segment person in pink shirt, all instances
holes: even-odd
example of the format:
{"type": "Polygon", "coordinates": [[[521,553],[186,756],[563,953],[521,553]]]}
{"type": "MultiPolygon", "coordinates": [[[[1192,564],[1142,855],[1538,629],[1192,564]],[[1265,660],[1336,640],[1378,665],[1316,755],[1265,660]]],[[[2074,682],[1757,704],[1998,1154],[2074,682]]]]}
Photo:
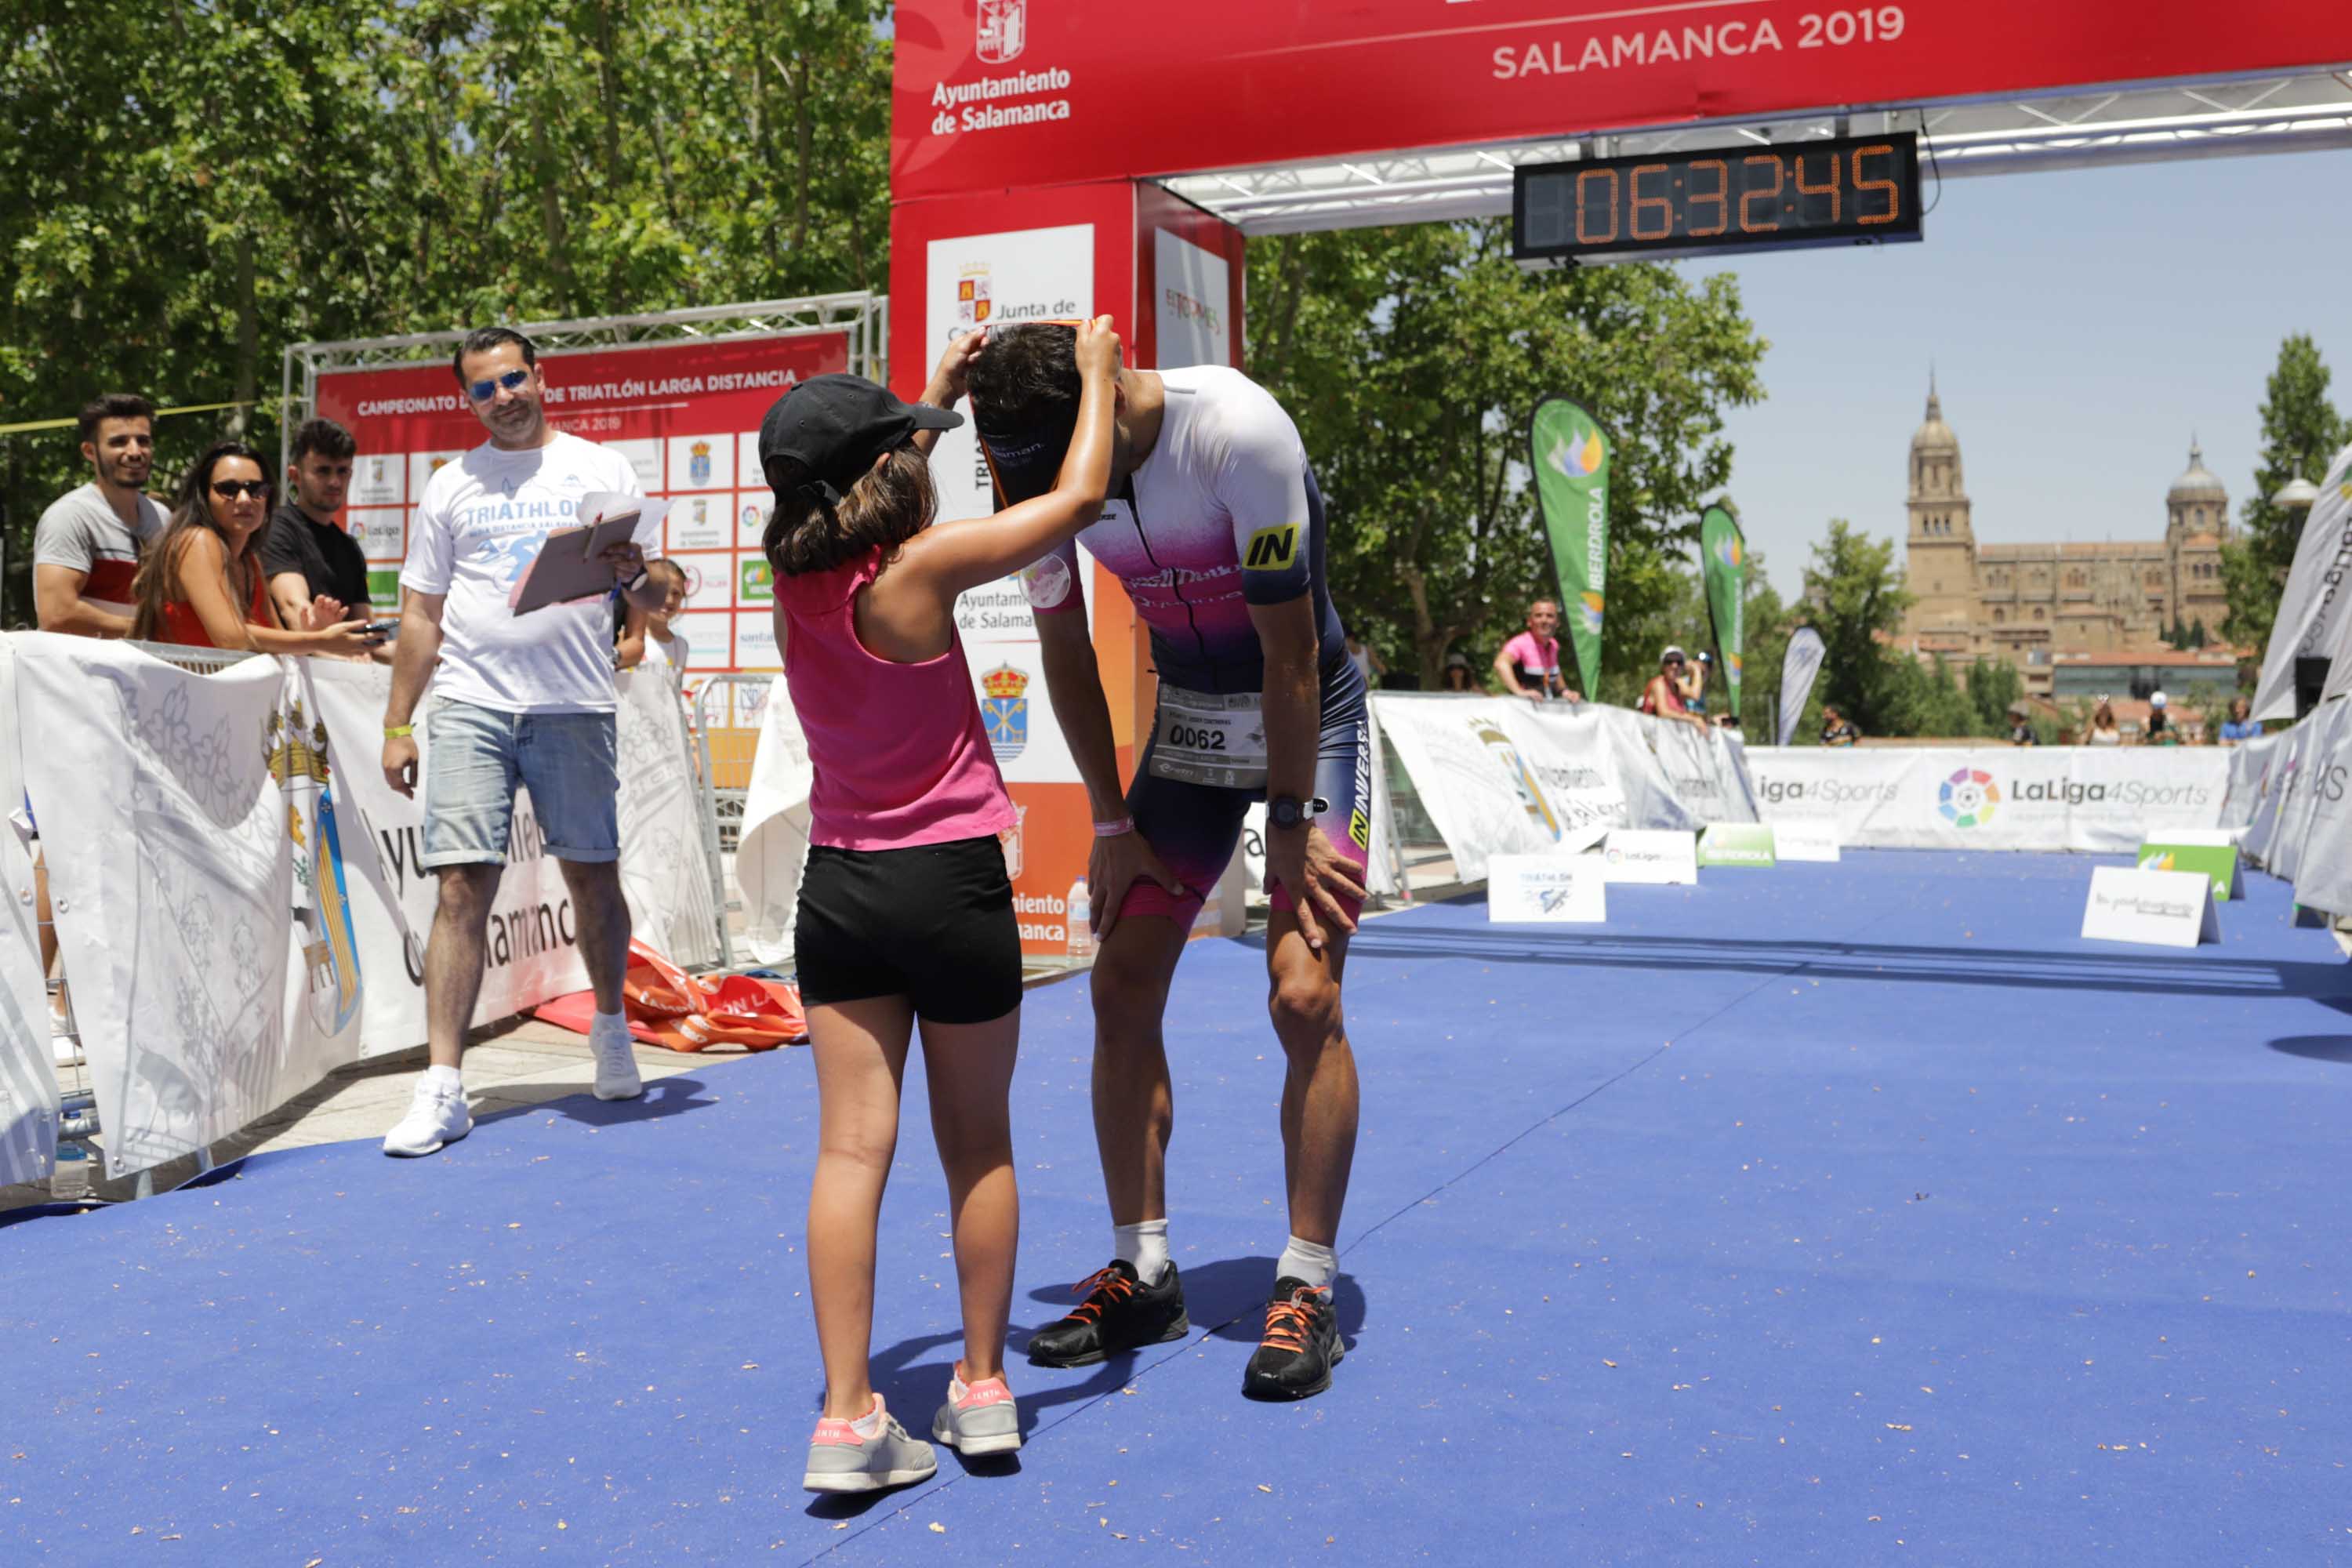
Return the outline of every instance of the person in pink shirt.
{"type": "Polygon", "coordinates": [[[935,500],[927,453],[941,429],[953,428],[978,331],[951,343],[919,403],[908,405],[866,379],[834,374],[802,382],[770,408],[758,449],[777,504],[762,541],[774,574],[776,631],[791,700],[806,737],[813,770],[809,858],[799,892],[794,949],[820,1094],[819,1147],[807,1221],[808,1270],[826,1386],[803,1483],[814,1492],[862,1492],[923,1480],[938,1468],[931,1445],[911,1438],[871,1386],[869,1363],[879,1206],[897,1141],[900,1089],[913,1035],[919,1026],[935,1139],[947,1179],[965,1342],[931,1435],[967,1455],[1007,1453],[1020,1447],[1019,1416],[1002,1363],[1019,1226],[1007,1102],[1017,1048],[1021,984],[1019,938],[999,834],[1017,822],[991,750],[953,612],[960,593],[1006,578],[1073,537],[1099,517],[1108,485],[1118,341],[1105,317],[1079,331],[1076,353],[1083,382],[1077,429],[1053,490],[992,517],[930,526],[935,500]]]}
{"type": "Polygon", "coordinates": [[[1510,638],[1497,654],[1493,666],[1507,692],[1539,702],[1556,697],[1580,702],[1583,697],[1566,684],[1560,664],[1560,645],[1556,635],[1560,616],[1556,601],[1538,599],[1528,609],[1526,629],[1510,638]]]}

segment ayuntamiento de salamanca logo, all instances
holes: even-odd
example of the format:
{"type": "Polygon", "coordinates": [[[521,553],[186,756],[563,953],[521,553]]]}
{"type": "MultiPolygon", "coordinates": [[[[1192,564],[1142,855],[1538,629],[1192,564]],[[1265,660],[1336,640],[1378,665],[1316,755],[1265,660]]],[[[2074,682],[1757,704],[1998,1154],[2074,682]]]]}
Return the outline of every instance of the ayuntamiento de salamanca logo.
{"type": "Polygon", "coordinates": [[[1989,822],[2000,798],[1998,787],[1990,773],[1962,766],[1941,784],[1939,791],[1939,811],[1958,828],[1970,828],[1989,822]]]}

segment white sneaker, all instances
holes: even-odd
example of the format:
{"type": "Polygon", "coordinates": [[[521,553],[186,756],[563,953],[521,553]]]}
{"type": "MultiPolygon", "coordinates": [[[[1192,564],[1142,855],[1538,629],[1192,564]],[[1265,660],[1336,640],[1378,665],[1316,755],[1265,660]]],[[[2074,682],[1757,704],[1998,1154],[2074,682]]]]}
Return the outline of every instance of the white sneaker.
{"type": "Polygon", "coordinates": [[[1022,1447],[1017,1403],[1002,1376],[968,1385],[951,1373],[947,1398],[934,1416],[931,1437],[971,1458],[1013,1451],[1022,1447]]]}
{"type": "Polygon", "coordinates": [[[385,1137],[382,1147],[387,1155],[408,1157],[426,1156],[467,1135],[474,1127],[462,1088],[453,1088],[421,1078],[416,1085],[408,1111],[385,1137]]]}
{"type": "Polygon", "coordinates": [[[911,1484],[929,1479],[938,1469],[934,1449],[928,1444],[912,1438],[896,1418],[889,1415],[878,1393],[870,1414],[877,1428],[872,1437],[862,1436],[849,1419],[821,1418],[810,1446],[803,1480],[804,1490],[827,1493],[863,1492],[911,1484]]]}
{"type": "Polygon", "coordinates": [[[596,1099],[607,1101],[637,1098],[643,1091],[642,1079],[634,1057],[634,1043],[624,1018],[611,1023],[600,1018],[591,1023],[590,1042],[596,1067],[593,1092],[596,1099]]]}

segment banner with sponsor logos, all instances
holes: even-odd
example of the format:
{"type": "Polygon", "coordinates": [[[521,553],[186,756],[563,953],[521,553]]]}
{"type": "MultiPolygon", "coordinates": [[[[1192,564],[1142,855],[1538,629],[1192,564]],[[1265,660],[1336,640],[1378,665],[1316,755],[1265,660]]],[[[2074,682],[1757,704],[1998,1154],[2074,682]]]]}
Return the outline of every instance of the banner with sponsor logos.
{"type": "Polygon", "coordinates": [[[60,954],[101,1121],[108,1173],[119,1178],[195,1152],[273,1110],[356,1054],[348,926],[314,942],[295,868],[319,827],[292,782],[320,783],[329,752],[288,673],[273,659],[254,659],[206,677],[174,668],[126,644],[22,633],[11,663],[25,785],[44,840],[60,954]]]}
{"type": "MultiPolygon", "coordinates": [[[[0,826],[0,881],[5,882],[5,917],[0,917],[0,1185],[45,1181],[50,1176],[56,1145],[59,1104],[45,978],[39,956],[32,819],[20,810],[0,826]]],[[[26,800],[18,740],[13,640],[0,637],[0,801],[26,800]]]]}
{"type": "Polygon", "coordinates": [[[1741,695],[1744,668],[1744,607],[1746,574],[1744,537],[1731,510],[1724,505],[1709,505],[1702,515],[1700,535],[1704,588],[1717,649],[1723,662],[1718,679],[1722,691],[1709,693],[1709,711],[1728,713],[1737,718],[1741,712],[1741,695]]]}
{"type": "Polygon", "coordinates": [[[1826,819],[1835,824],[1841,842],[1850,847],[1969,848],[2116,852],[2136,849],[2153,829],[2217,826],[2228,784],[2231,753],[2214,748],[1861,748],[1840,750],[1807,748],[1750,748],[1746,755],[1763,820],[1826,819]]]}
{"type": "Polygon", "coordinates": [[[2342,63],[2346,50],[2335,0],[2278,0],[2218,16],[2197,0],[2148,0],[2129,9],[2070,7],[2059,20],[2038,0],[1917,0],[1843,6],[1806,0],[1730,0],[1631,7],[1617,0],[1363,0],[1343,6],[1200,0],[1183,7],[1102,5],[1098,0],[900,0],[896,8],[891,187],[899,203],[961,192],[1181,173],[1832,108],[1910,107],[1938,100],[2342,63]]]}
{"type": "Polygon", "coordinates": [[[1695,830],[1709,820],[1757,820],[1738,742],[1715,731],[1703,737],[1693,726],[1593,704],[1533,703],[1492,698],[1383,692],[1373,697],[1375,713],[1465,881],[1481,878],[1490,856],[1548,853],[1606,827],[1695,830]]]}
{"type": "MultiPolygon", "coordinates": [[[[422,807],[390,789],[378,764],[389,670],[356,662],[255,658],[207,675],[177,668],[130,644],[32,633],[0,640],[1,750],[15,755],[48,855],[58,937],[104,1128],[110,1175],[121,1176],[196,1151],[275,1109],[341,1064],[423,1043],[422,948],[438,899],[436,879],[419,867],[422,807]]],[[[716,952],[714,911],[674,690],[659,674],[625,677],[620,713],[622,880],[640,936],[693,962],[716,952]]],[[[519,795],[509,860],[493,909],[478,1023],[515,1013],[585,984],[571,902],[525,794],[519,795]]],[[[0,1031],[0,1139],[41,1137],[19,1102],[38,1092],[53,1112],[56,1085],[37,1083],[12,1022],[0,1031]]],[[[0,933],[8,993],[19,1012],[39,996],[29,921],[0,933]]],[[[47,1052],[46,1008],[37,1015],[39,1050],[47,1052]]]]}
{"type": "MultiPolygon", "coordinates": [[[[687,603],[675,626],[688,639],[693,672],[778,668],[772,625],[772,590],[761,542],[772,500],[758,461],[755,437],[772,400],[803,378],[849,369],[850,340],[845,331],[830,331],[547,352],[540,355],[549,416],[557,427],[625,455],[646,495],[670,499],[662,549],[687,572],[687,603]]],[[[487,438],[446,360],[394,366],[322,371],[317,380],[316,412],[350,428],[359,445],[345,516],[369,561],[372,602],[379,615],[394,614],[410,519],[432,472],[487,438]]]]}
{"type": "Polygon", "coordinates": [[[2352,666],[2352,445],[2348,445],[2334,458],[2304,526],[2279,605],[2251,710],[2255,720],[2292,721],[2296,716],[2297,663],[2305,658],[2334,659],[2328,686],[2340,689],[2352,666]]]}
{"type": "Polygon", "coordinates": [[[1576,656],[1585,694],[1599,691],[1608,559],[1608,496],[1611,442],[1593,417],[1572,400],[1554,395],[1538,404],[1530,418],[1530,460],[1537,481],[1538,496],[1562,597],[1562,616],[1576,656]]]}
{"type": "Polygon", "coordinates": [[[2283,802],[2282,829],[2275,846],[2281,865],[2264,867],[2292,879],[2297,902],[2337,915],[2352,915],[2352,701],[2334,701],[2296,726],[2292,734],[2305,735],[2305,760],[2294,774],[2292,798],[2283,802]]]}

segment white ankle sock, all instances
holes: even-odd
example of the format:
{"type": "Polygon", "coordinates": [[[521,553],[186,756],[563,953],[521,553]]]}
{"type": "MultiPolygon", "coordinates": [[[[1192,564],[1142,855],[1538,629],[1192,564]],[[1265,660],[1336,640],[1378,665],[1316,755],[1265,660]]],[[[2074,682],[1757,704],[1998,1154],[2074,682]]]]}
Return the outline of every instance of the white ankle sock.
{"type": "Polygon", "coordinates": [[[592,1035],[604,1031],[616,1030],[624,1034],[629,1033],[625,1011],[607,1013],[599,1011],[593,1014],[592,1022],[592,1035]]]}
{"type": "Polygon", "coordinates": [[[455,1090],[462,1090],[462,1081],[459,1069],[455,1067],[434,1065],[426,1068],[424,1077],[424,1082],[455,1090]]]}
{"type": "Polygon", "coordinates": [[[1336,1275],[1336,1253],[1331,1247],[1304,1240],[1294,1234],[1288,1237],[1286,1247],[1277,1262],[1276,1279],[1297,1279],[1309,1287],[1325,1288],[1329,1286],[1336,1275]]]}
{"type": "Polygon", "coordinates": [[[1167,1220],[1163,1218],[1114,1226],[1114,1256],[1131,1264],[1144,1286],[1156,1286],[1170,1260],[1167,1220]]]}
{"type": "Polygon", "coordinates": [[[885,1408],[878,1394],[874,1396],[874,1403],[866,1415],[852,1421],[850,1425],[862,1440],[870,1440],[881,1432],[885,1408]]]}

